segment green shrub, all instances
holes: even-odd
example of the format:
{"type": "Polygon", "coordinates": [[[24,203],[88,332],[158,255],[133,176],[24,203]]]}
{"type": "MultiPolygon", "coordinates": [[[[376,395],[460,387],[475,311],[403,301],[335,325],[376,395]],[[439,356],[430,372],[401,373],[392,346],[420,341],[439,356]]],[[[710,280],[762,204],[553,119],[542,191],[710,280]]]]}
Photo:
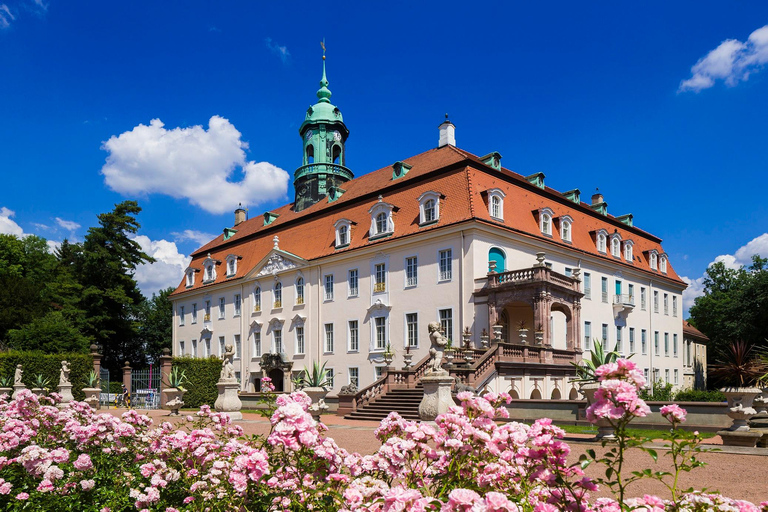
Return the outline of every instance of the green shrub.
{"type": "Polygon", "coordinates": [[[658,380],[653,387],[653,394],[647,389],[642,389],[639,394],[640,398],[646,401],[658,401],[673,402],[673,391],[672,393],[673,385],[670,383],[665,383],[661,380],[658,380]]]}
{"type": "MultiPolygon", "coordinates": [[[[184,372],[188,381],[184,387],[188,390],[183,399],[186,407],[193,408],[197,408],[205,404],[213,407],[218,394],[218,390],[216,385],[220,376],[222,365],[222,360],[214,356],[207,359],[202,359],[187,356],[173,358],[172,366],[184,372]]],[[[163,381],[167,383],[167,376],[163,375],[163,381]]]]}
{"type": "Polygon", "coordinates": [[[109,383],[109,393],[114,394],[121,394],[122,392],[122,381],[112,381],[110,382],[109,383]]]}
{"type": "Polygon", "coordinates": [[[725,402],[727,397],[719,390],[691,390],[682,390],[675,395],[675,401],[702,402],[725,402]]]}
{"type": "Polygon", "coordinates": [[[22,381],[30,390],[34,385],[36,375],[40,374],[45,378],[50,379],[54,392],[58,386],[62,359],[70,362],[70,374],[69,379],[73,386],[72,391],[75,400],[84,400],[85,396],[82,390],[86,385],[86,377],[93,369],[93,361],[92,356],[85,354],[44,354],[40,352],[27,352],[11,351],[4,353],[0,353],[0,375],[14,377],[17,364],[21,364],[23,371],[22,381]]]}

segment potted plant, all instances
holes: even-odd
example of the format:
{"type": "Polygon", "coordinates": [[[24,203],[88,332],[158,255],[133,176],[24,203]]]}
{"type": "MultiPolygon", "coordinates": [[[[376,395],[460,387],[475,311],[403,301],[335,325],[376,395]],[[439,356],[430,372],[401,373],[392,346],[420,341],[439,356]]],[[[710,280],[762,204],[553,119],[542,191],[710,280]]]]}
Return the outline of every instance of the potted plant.
{"type": "Polygon", "coordinates": [[[526,342],[527,335],[528,331],[525,320],[521,320],[518,324],[518,331],[521,343],[525,344],[526,342]]]}
{"type": "Polygon", "coordinates": [[[310,398],[312,402],[310,409],[312,415],[315,420],[319,421],[321,413],[329,408],[325,403],[324,400],[328,392],[328,388],[332,385],[332,375],[329,375],[329,370],[326,370],[326,362],[321,365],[318,361],[313,362],[311,370],[305,367],[300,375],[301,383],[301,391],[305,392],[310,398]]]}
{"type": "Polygon", "coordinates": [[[13,392],[13,377],[9,376],[0,377],[0,395],[5,394],[10,398],[13,392]]]}
{"type": "Polygon", "coordinates": [[[453,348],[452,340],[447,338],[447,342],[444,351],[444,358],[446,362],[445,364],[448,368],[452,366],[452,362],[455,356],[455,352],[453,348]]]}
{"type": "Polygon", "coordinates": [[[183,396],[187,390],[182,386],[189,382],[185,375],[185,371],[181,370],[177,367],[173,367],[170,373],[166,375],[168,388],[163,390],[167,397],[167,400],[164,408],[171,411],[170,415],[174,416],[179,415],[179,409],[184,405],[183,396]]]}
{"type": "Polygon", "coordinates": [[[46,377],[42,374],[36,374],[33,387],[31,391],[35,394],[39,396],[46,395],[50,392],[51,384],[51,379],[46,377]]]}
{"type": "MultiPolygon", "coordinates": [[[[584,358],[578,363],[570,363],[574,366],[576,373],[576,377],[574,381],[579,383],[580,391],[584,396],[587,402],[587,406],[591,405],[594,401],[594,397],[596,392],[600,386],[595,370],[604,364],[615,363],[620,356],[617,350],[618,344],[612,351],[606,352],[600,340],[596,339],[593,342],[593,347],[589,354],[589,358],[584,358]]],[[[611,439],[615,438],[615,430],[608,419],[599,419],[596,423],[598,430],[598,434],[595,439],[611,439]]]]}
{"type": "Polygon", "coordinates": [[[389,342],[388,341],[384,352],[383,354],[384,360],[384,361],[387,367],[388,367],[392,364],[394,357],[394,353],[389,342]]]}
{"type": "Polygon", "coordinates": [[[710,376],[723,387],[719,390],[725,394],[728,402],[727,414],[734,421],[727,431],[734,432],[749,432],[748,420],[757,414],[753,406],[754,399],[763,393],[757,385],[764,376],[768,367],[751,345],[742,340],[731,343],[720,351],[715,362],[708,371],[710,376]]]}
{"type": "Polygon", "coordinates": [[[87,387],[83,388],[83,392],[85,395],[85,402],[89,404],[94,409],[100,409],[100,400],[101,390],[99,386],[99,376],[93,369],[86,377],[86,381],[87,387]]]}
{"type": "Polygon", "coordinates": [[[544,335],[544,331],[543,324],[539,323],[537,327],[534,335],[535,337],[535,342],[540,345],[543,344],[544,335]]]}

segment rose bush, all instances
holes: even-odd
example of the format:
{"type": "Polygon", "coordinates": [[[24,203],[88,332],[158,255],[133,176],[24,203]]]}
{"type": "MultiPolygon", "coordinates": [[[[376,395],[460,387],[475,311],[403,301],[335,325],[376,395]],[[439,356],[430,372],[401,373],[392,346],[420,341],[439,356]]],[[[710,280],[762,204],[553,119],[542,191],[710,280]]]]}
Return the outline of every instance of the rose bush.
{"type": "MultiPolygon", "coordinates": [[[[323,434],[327,429],[308,414],[309,398],[302,392],[276,396],[267,387],[265,400],[272,429],[268,436],[248,436],[224,414],[215,413],[205,406],[179,424],[153,425],[148,417],[129,410],[120,419],[108,414],[97,415],[84,402],[56,406],[55,399],[22,392],[16,401],[0,398],[0,507],[4,510],[98,511],[255,511],[259,510],[428,511],[506,511],[719,510],[768,511],[768,504],[755,505],[714,495],[676,491],[676,483],[670,484],[671,500],[652,496],[613,499],[589,497],[601,483],[584,476],[583,468],[594,460],[568,465],[569,447],[562,440],[564,432],[545,419],[530,425],[496,421],[507,417],[508,395],[489,393],[481,397],[460,392],[460,404],[437,418],[434,425],[406,421],[394,412],[374,432],[382,444],[372,456],[349,453],[323,434]]],[[[602,388],[588,414],[595,418],[609,418],[617,427],[620,442],[631,448],[623,429],[632,418],[648,412],[636,392],[642,377],[631,363],[621,360],[598,370],[602,388]]],[[[670,440],[677,473],[695,467],[696,436],[673,428],[670,440]]],[[[669,405],[663,412],[674,427],[684,420],[684,411],[669,405]]],[[[614,473],[620,457],[608,462],[614,473]]],[[[664,481],[665,475],[644,475],[664,481]]],[[[604,482],[615,489],[615,482],[604,482]]]]}

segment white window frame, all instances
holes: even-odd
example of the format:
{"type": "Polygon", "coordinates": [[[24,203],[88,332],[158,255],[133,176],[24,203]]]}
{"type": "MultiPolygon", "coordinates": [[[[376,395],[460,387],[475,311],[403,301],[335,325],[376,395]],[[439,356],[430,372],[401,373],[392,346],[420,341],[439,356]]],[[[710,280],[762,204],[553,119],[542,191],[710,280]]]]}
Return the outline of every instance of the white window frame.
{"type": "Polygon", "coordinates": [[[295,285],[296,292],[295,305],[303,305],[305,302],[305,282],[303,276],[299,275],[296,280],[295,285]]]}
{"type": "Polygon", "coordinates": [[[387,266],[386,262],[378,262],[373,265],[374,270],[373,275],[373,285],[372,289],[374,294],[378,293],[382,293],[386,292],[387,288],[387,266]]]}
{"type": "Polygon", "coordinates": [[[253,344],[253,357],[260,358],[262,354],[262,348],[261,331],[254,331],[253,344]]]}
{"type": "Polygon", "coordinates": [[[324,354],[333,354],[335,349],[334,330],[334,323],[324,323],[323,336],[324,336],[323,349],[324,354]]]}
{"type": "Polygon", "coordinates": [[[679,371],[678,369],[674,369],[673,371],[673,375],[674,377],[673,384],[678,385],[679,383],[679,371]]]}
{"type": "Polygon", "coordinates": [[[668,316],[669,314],[669,294],[664,292],[663,297],[663,305],[664,315],[668,316]]]}
{"type": "Polygon", "coordinates": [[[197,303],[193,303],[192,305],[191,324],[197,324],[197,311],[198,313],[197,307],[197,303]]]}
{"type": "Polygon", "coordinates": [[[406,288],[412,288],[418,286],[418,256],[416,255],[405,257],[404,274],[405,281],[404,286],[406,288]],[[412,269],[413,271],[413,276],[409,275],[412,269]],[[410,263],[413,262],[413,265],[410,263]]]}
{"type": "Polygon", "coordinates": [[[668,259],[666,255],[667,254],[663,254],[659,256],[659,271],[665,274],[667,273],[667,265],[668,259]]]}
{"type": "Polygon", "coordinates": [[[629,262],[633,262],[634,261],[633,252],[634,242],[631,240],[627,240],[625,241],[624,242],[624,259],[629,262]]]}
{"type": "Polygon", "coordinates": [[[669,333],[665,331],[664,336],[664,356],[666,357],[670,357],[670,344],[669,333]]]}
{"type": "Polygon", "coordinates": [[[591,300],[592,282],[592,276],[590,272],[584,272],[583,276],[584,276],[583,286],[584,294],[584,298],[591,300]]]}
{"type": "Polygon", "coordinates": [[[438,313],[437,317],[443,331],[443,335],[448,339],[452,341],[455,348],[459,348],[459,341],[453,338],[454,325],[454,321],[453,308],[450,307],[446,308],[442,308],[438,309],[438,313]],[[443,317],[443,312],[449,312],[450,317],[443,317]],[[450,319],[450,324],[447,324],[446,320],[450,319]],[[448,325],[450,329],[446,329],[446,325],[448,325]]]}
{"type": "Polygon", "coordinates": [[[226,277],[232,277],[236,275],[237,271],[237,263],[239,256],[233,254],[229,254],[226,258],[226,277]]]}
{"type": "Polygon", "coordinates": [[[678,305],[677,296],[673,294],[672,299],[672,307],[673,317],[677,317],[678,315],[678,305]]]}
{"type": "Polygon", "coordinates": [[[348,384],[353,385],[359,389],[360,389],[360,381],[359,377],[360,375],[359,371],[359,367],[348,367],[348,384]],[[353,378],[353,373],[355,374],[353,378]]]}
{"type": "Polygon", "coordinates": [[[616,258],[621,258],[621,242],[622,240],[620,234],[615,233],[610,236],[610,241],[611,255],[616,258]]]}
{"type": "Polygon", "coordinates": [[[559,220],[560,228],[561,239],[566,242],[572,242],[572,233],[573,219],[569,215],[561,216],[559,220]]]}
{"type": "MultiPolygon", "coordinates": [[[[608,334],[609,336],[608,329],[608,324],[604,323],[601,326],[601,343],[605,348],[608,343],[608,334]]],[[[613,349],[609,349],[607,350],[611,350],[613,349]]]]}
{"type": "Polygon", "coordinates": [[[224,355],[226,342],[225,340],[225,336],[219,336],[219,355],[220,357],[224,355]]]}
{"type": "Polygon", "coordinates": [[[360,323],[358,319],[347,320],[347,352],[352,353],[358,353],[360,349],[360,323]],[[354,341],[353,338],[353,329],[352,322],[356,323],[355,324],[354,329],[354,341]],[[355,346],[352,346],[354,342],[355,346]]]}
{"type": "Polygon", "coordinates": [[[242,303],[242,298],[240,294],[234,294],[234,317],[238,317],[241,315],[242,303]]]}
{"type": "Polygon", "coordinates": [[[195,276],[196,270],[191,268],[189,268],[185,271],[186,277],[186,288],[190,288],[194,286],[195,282],[195,276]]]}
{"type": "Polygon", "coordinates": [[[179,355],[183,357],[183,356],[187,355],[185,353],[185,341],[183,340],[179,340],[179,355]]]}
{"type": "Polygon", "coordinates": [[[653,297],[653,303],[654,313],[659,313],[659,292],[656,290],[654,290],[653,297]]]}
{"type": "Polygon", "coordinates": [[[218,310],[218,319],[221,320],[225,319],[226,311],[226,301],[225,297],[220,297],[219,299],[218,310]]]}
{"type": "Polygon", "coordinates": [[[348,283],[348,297],[359,297],[359,270],[356,268],[348,270],[347,285],[348,283]],[[354,287],[352,286],[354,280],[354,287]]]}
{"type": "Polygon", "coordinates": [[[371,352],[385,352],[388,339],[388,315],[380,315],[378,316],[372,317],[371,326],[372,331],[371,348],[371,352]],[[383,327],[383,335],[380,344],[379,341],[379,327],[383,327]],[[378,325],[380,321],[382,325],[378,325]]]}
{"type": "Polygon", "coordinates": [[[212,258],[209,253],[207,258],[203,262],[203,267],[204,271],[203,282],[204,284],[209,283],[215,281],[217,276],[216,267],[218,261],[212,258]]]}
{"type": "Polygon", "coordinates": [[[546,207],[539,210],[539,224],[540,232],[544,235],[548,236],[552,236],[552,230],[554,214],[553,210],[547,207],[546,207]]]}
{"type": "Polygon", "coordinates": [[[672,343],[673,349],[673,357],[677,358],[679,353],[678,348],[678,335],[677,333],[673,333],[673,339],[672,343]]]}
{"type": "Polygon", "coordinates": [[[306,341],[304,329],[304,323],[294,326],[295,355],[304,355],[306,350],[306,341]]]}
{"type": "Polygon", "coordinates": [[[647,308],[647,292],[645,287],[641,287],[641,310],[645,311],[647,308]]]}
{"type": "Polygon", "coordinates": [[[654,331],[654,356],[656,357],[660,357],[661,350],[660,345],[660,332],[658,331],[654,331]]]}
{"type": "Polygon", "coordinates": [[[629,327],[629,344],[628,353],[631,354],[636,353],[635,327],[629,327]]]}
{"type": "Polygon", "coordinates": [[[596,234],[596,248],[598,252],[603,254],[607,254],[607,244],[608,232],[604,229],[599,229],[596,234]]]}
{"type": "Polygon", "coordinates": [[[394,205],[385,202],[381,199],[369,209],[371,221],[371,226],[369,230],[369,239],[388,235],[394,233],[395,226],[392,214],[394,207],[394,205]],[[384,226],[377,226],[377,217],[383,213],[384,215],[384,226]],[[383,230],[379,229],[383,227],[383,230]]]}
{"type": "Polygon", "coordinates": [[[658,252],[654,249],[649,251],[648,255],[648,259],[649,265],[652,270],[658,270],[658,252]]]}
{"type": "Polygon", "coordinates": [[[185,305],[184,307],[183,305],[179,307],[179,311],[178,315],[179,319],[179,326],[184,326],[185,324],[185,305]]]}
{"type": "Polygon", "coordinates": [[[438,222],[440,218],[440,194],[433,191],[428,191],[421,194],[418,199],[419,205],[419,225],[429,225],[438,222]],[[433,201],[433,218],[429,219],[427,215],[428,205],[429,201],[433,201]]]}
{"type": "Polygon", "coordinates": [[[241,338],[240,334],[234,334],[233,337],[233,343],[235,351],[234,358],[232,359],[240,359],[242,356],[241,349],[242,351],[241,342],[241,338]]]}
{"type": "Polygon", "coordinates": [[[210,357],[211,353],[211,339],[206,337],[203,341],[203,345],[204,357],[206,358],[210,357]]]}
{"type": "Polygon", "coordinates": [[[647,330],[645,329],[641,329],[641,354],[643,355],[647,355],[648,353],[648,349],[647,330]]]}
{"type": "Polygon", "coordinates": [[[625,355],[623,343],[624,342],[623,337],[623,326],[617,325],[616,328],[616,342],[617,350],[621,355],[625,355]]]}
{"type": "Polygon", "coordinates": [[[192,339],[191,342],[191,356],[196,358],[197,356],[197,339],[192,339]]]}
{"type": "Polygon", "coordinates": [[[335,231],[335,248],[341,248],[349,246],[351,242],[351,229],[352,223],[349,219],[343,218],[345,219],[340,219],[334,223],[335,231]],[[346,234],[345,235],[343,229],[344,229],[346,234]]]}
{"type": "Polygon", "coordinates": [[[488,195],[488,204],[489,214],[494,220],[504,221],[504,199],[506,195],[502,190],[497,188],[494,188],[487,191],[488,195]],[[498,201],[498,212],[494,212],[494,201],[498,201]]]}
{"type": "Polygon", "coordinates": [[[324,285],[324,301],[334,301],[334,274],[325,274],[323,279],[324,285]]]}
{"type": "Polygon", "coordinates": [[[591,321],[584,321],[584,350],[587,351],[591,350],[591,338],[592,334],[591,327],[591,321]]]}
{"type": "Polygon", "coordinates": [[[438,283],[444,282],[448,282],[452,280],[453,271],[453,265],[452,248],[447,248],[445,249],[438,250],[437,258],[438,266],[437,264],[438,276],[438,283]],[[444,267],[444,256],[447,252],[448,258],[448,264],[447,271],[444,267]]]}
{"type": "Polygon", "coordinates": [[[282,308],[282,283],[278,280],[273,286],[273,309],[278,309],[282,308]]]}
{"type": "Polygon", "coordinates": [[[272,352],[277,354],[284,353],[280,349],[284,349],[284,343],[282,335],[282,325],[280,325],[279,328],[272,328],[272,352]]]}
{"type": "Polygon", "coordinates": [[[419,325],[418,312],[406,312],[404,315],[404,348],[417,349],[419,348],[419,325]],[[410,316],[415,317],[413,322],[408,321],[410,316]],[[415,343],[411,342],[415,341],[415,343]]]}
{"type": "Polygon", "coordinates": [[[262,307],[261,295],[261,286],[255,286],[253,293],[253,301],[254,303],[253,308],[254,312],[260,312],[262,307]]]}
{"type": "Polygon", "coordinates": [[[608,303],[609,301],[608,282],[608,278],[606,277],[601,277],[601,299],[603,303],[608,303]]]}

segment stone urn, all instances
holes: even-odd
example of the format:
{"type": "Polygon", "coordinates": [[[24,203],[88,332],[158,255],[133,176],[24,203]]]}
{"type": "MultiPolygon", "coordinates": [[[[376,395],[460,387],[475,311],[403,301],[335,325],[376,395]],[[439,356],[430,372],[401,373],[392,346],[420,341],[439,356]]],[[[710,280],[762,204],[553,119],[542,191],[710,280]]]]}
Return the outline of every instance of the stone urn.
{"type": "Polygon", "coordinates": [[[732,432],[745,432],[749,431],[748,421],[758,413],[753,407],[754,400],[764,392],[760,388],[754,387],[726,387],[719,390],[725,394],[728,402],[726,414],[733,420],[732,425],[726,430],[732,432]]]}
{"type": "Polygon", "coordinates": [[[404,370],[409,370],[412,365],[413,354],[409,352],[407,352],[403,354],[404,362],[404,370]]]}
{"type": "Polygon", "coordinates": [[[494,343],[498,343],[502,341],[502,337],[503,325],[497,324],[492,326],[493,336],[493,341],[494,343]]]}
{"type": "Polygon", "coordinates": [[[85,395],[85,399],[84,401],[90,405],[92,409],[96,410],[100,409],[100,402],[101,388],[83,388],[83,392],[85,395]]]}
{"type": "Polygon", "coordinates": [[[328,390],[324,387],[306,387],[301,390],[307,394],[312,401],[312,404],[309,409],[311,415],[316,421],[320,421],[320,415],[329,409],[324,400],[328,393],[328,390]]]}
{"type": "Polygon", "coordinates": [[[182,388],[178,388],[177,387],[164,389],[163,391],[168,399],[163,409],[170,410],[169,416],[176,416],[180,415],[179,410],[184,405],[183,396],[186,392],[186,390],[182,388]]]}
{"type": "MultiPolygon", "coordinates": [[[[595,439],[597,440],[601,440],[605,439],[610,440],[616,439],[614,426],[613,427],[608,419],[599,419],[595,424],[598,428],[598,433],[595,439]]],[[[594,403],[594,397],[596,392],[600,387],[600,382],[585,382],[580,384],[580,391],[586,399],[588,407],[594,403]]]]}
{"type": "Polygon", "coordinates": [[[46,390],[42,388],[34,387],[36,388],[31,388],[32,393],[33,393],[38,396],[43,396],[47,394],[46,390]]]}
{"type": "Polygon", "coordinates": [[[12,387],[0,387],[0,395],[6,394],[9,400],[10,400],[12,396],[14,391],[12,387]]]}
{"type": "MultiPolygon", "coordinates": [[[[755,398],[753,405],[757,413],[756,417],[764,418],[768,417],[768,387],[763,387],[761,395],[755,398]]],[[[0,388],[0,393],[2,393],[2,388],[0,388]]]]}
{"type": "Polygon", "coordinates": [[[534,334],[534,339],[536,344],[539,345],[543,345],[544,333],[543,331],[536,331],[534,334]]]}
{"type": "Polygon", "coordinates": [[[527,328],[518,329],[518,330],[520,341],[523,345],[527,342],[527,338],[528,330],[527,328]]]}
{"type": "Polygon", "coordinates": [[[394,359],[394,354],[390,352],[385,352],[383,355],[384,360],[386,367],[390,367],[394,359]]]}
{"type": "Polygon", "coordinates": [[[452,366],[455,355],[455,353],[451,348],[450,350],[446,350],[444,351],[444,355],[445,365],[449,367],[452,366]]]}
{"type": "Polygon", "coordinates": [[[468,366],[471,366],[474,359],[474,352],[470,349],[466,349],[463,354],[463,357],[465,361],[468,366]]]}

